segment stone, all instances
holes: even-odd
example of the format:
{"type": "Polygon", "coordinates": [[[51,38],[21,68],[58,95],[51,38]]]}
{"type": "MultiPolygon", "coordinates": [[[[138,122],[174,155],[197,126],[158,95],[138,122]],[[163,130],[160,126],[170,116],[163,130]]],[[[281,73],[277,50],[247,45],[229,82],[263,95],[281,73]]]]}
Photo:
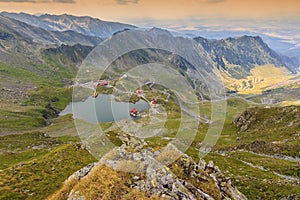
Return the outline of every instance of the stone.
{"type": "Polygon", "coordinates": [[[135,176],[131,179],[136,180],[140,180],[140,177],[139,176],[135,176]]]}
{"type": "Polygon", "coordinates": [[[201,159],[200,160],[198,166],[202,169],[204,170],[206,165],[206,164],[205,160],[201,159]]]}
{"type": "Polygon", "coordinates": [[[214,169],[214,165],[213,161],[209,161],[209,162],[206,167],[212,169],[214,169]]]}
{"type": "MultiPolygon", "coordinates": [[[[119,155],[107,160],[104,157],[99,163],[95,163],[85,167],[72,175],[71,177],[79,180],[88,176],[93,168],[94,167],[99,164],[104,164],[114,169],[118,166],[119,162],[124,160],[137,161],[142,161],[145,170],[143,175],[138,175],[134,176],[129,180],[127,182],[130,188],[134,188],[143,192],[149,196],[156,195],[171,200],[177,200],[181,199],[190,200],[203,199],[208,200],[212,200],[211,194],[207,194],[200,189],[196,187],[191,183],[198,182],[214,181],[215,189],[219,192],[223,199],[238,199],[244,200],[247,198],[231,185],[231,181],[223,175],[219,168],[210,160],[207,165],[204,160],[200,159],[199,164],[195,163],[192,158],[183,153],[179,155],[181,156],[173,165],[165,166],[154,158],[162,152],[158,151],[153,152],[152,148],[142,149],[138,152],[126,151],[133,148],[132,146],[122,145],[121,147],[117,147],[113,150],[119,155]],[[180,177],[177,177],[172,171],[174,166],[180,168],[180,177]]],[[[72,191],[69,196],[69,200],[78,199],[81,197],[76,191],[72,191]]],[[[135,145],[135,143],[131,143],[130,145],[135,145]]],[[[176,151],[175,147],[173,147],[175,152],[176,151]]]]}
{"type": "Polygon", "coordinates": [[[134,153],[132,157],[133,157],[133,160],[138,161],[142,160],[142,155],[139,153],[134,153]]]}

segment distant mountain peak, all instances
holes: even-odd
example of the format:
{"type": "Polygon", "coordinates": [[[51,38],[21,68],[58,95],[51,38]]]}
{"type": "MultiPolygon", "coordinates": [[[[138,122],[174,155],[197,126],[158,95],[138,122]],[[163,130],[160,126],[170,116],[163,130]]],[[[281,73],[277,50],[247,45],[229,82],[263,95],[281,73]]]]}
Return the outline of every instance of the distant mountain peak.
{"type": "Polygon", "coordinates": [[[154,27],[152,28],[148,31],[150,34],[161,35],[173,36],[168,30],[160,28],[154,27]]]}
{"type": "Polygon", "coordinates": [[[232,39],[241,40],[247,40],[256,41],[262,43],[264,43],[263,39],[259,36],[254,36],[244,35],[236,38],[232,38],[232,39]]]}
{"type": "Polygon", "coordinates": [[[278,67],[282,67],[283,66],[287,68],[292,72],[295,72],[294,68],[288,58],[284,58],[271,49],[263,40],[260,36],[253,36],[243,35],[245,36],[235,37],[236,38],[230,37],[219,40],[214,40],[206,39],[202,37],[197,37],[193,39],[201,44],[205,50],[205,51],[209,53],[216,64],[218,68],[223,68],[230,71],[231,70],[235,78],[242,78],[247,75],[252,68],[257,65],[262,65],[271,64],[278,67]]]}

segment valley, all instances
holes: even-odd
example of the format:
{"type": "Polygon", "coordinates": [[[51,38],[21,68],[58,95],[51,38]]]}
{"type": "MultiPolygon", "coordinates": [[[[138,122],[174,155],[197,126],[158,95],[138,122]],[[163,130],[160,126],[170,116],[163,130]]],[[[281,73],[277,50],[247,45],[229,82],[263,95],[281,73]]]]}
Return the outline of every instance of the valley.
{"type": "Polygon", "coordinates": [[[247,36],[217,40],[209,40],[204,38],[184,39],[174,36],[166,30],[154,28],[135,32],[137,27],[125,24],[112,24],[94,19],[94,23],[102,23],[85,30],[80,29],[80,20],[87,19],[65,15],[61,16],[43,15],[39,17],[28,15],[1,14],[0,21],[0,192],[0,199],[78,199],[82,197],[89,199],[180,199],[184,197],[192,199],[286,199],[300,194],[300,137],[299,76],[297,72],[298,65],[294,65],[269,48],[260,37],[247,36]],[[156,109],[145,110],[145,116],[135,120],[128,118],[90,124],[83,120],[75,117],[70,113],[58,116],[69,104],[87,99],[96,100],[91,97],[95,89],[101,95],[114,94],[123,103],[136,102],[142,98],[135,94],[138,89],[142,90],[147,100],[157,100],[156,109]],[[165,42],[175,49],[182,49],[186,54],[199,56],[199,62],[193,63],[185,57],[162,49],[139,49],[125,54],[117,58],[102,75],[94,74],[88,77],[90,81],[108,80],[113,83],[113,88],[83,87],[82,83],[86,83],[86,77],[79,73],[102,43],[105,38],[117,32],[116,37],[126,36],[131,31],[137,37],[131,43],[146,41],[149,46],[156,44],[155,39],[165,42]],[[200,71],[221,78],[225,87],[226,98],[214,100],[209,94],[211,87],[196,73],[200,71]],[[150,65],[160,70],[152,69],[148,71],[161,78],[151,80],[146,72],[132,69],[148,63],[159,63],[169,67],[175,75],[170,83],[182,94],[173,92],[160,83],[169,83],[165,72],[155,65],[150,65]],[[211,126],[219,123],[223,124],[220,135],[215,144],[204,158],[201,153],[207,133],[211,126]],[[57,22],[56,18],[62,20],[66,18],[68,23],[63,27],[48,25],[57,22]],[[219,102],[226,103],[226,111],[215,112],[219,102]],[[76,20],[78,26],[68,31],[66,27],[76,20]],[[199,109],[201,121],[191,111],[195,108],[199,109]],[[107,31],[95,30],[97,26],[107,26],[107,31]],[[186,107],[181,107],[179,96],[186,101],[186,107]],[[197,96],[197,103],[187,100],[193,100],[192,91],[197,96]],[[37,23],[34,28],[29,21],[35,19],[37,23]],[[192,90],[185,90],[183,83],[189,85],[192,90]],[[176,75],[186,78],[182,82],[176,75]],[[175,162],[167,163],[171,158],[175,162]],[[79,79],[80,85],[74,84],[79,79]]]}

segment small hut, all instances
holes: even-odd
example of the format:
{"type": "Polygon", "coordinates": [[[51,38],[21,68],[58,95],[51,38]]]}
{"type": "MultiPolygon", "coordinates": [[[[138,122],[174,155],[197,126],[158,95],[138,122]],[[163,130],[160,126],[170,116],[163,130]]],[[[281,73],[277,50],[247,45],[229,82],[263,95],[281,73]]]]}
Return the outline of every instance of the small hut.
{"type": "Polygon", "coordinates": [[[142,89],[138,89],[137,91],[136,89],[136,93],[139,95],[143,95],[143,93],[144,93],[142,89]]]}
{"type": "Polygon", "coordinates": [[[157,105],[157,100],[153,99],[150,103],[152,105],[157,105]]]}
{"type": "Polygon", "coordinates": [[[98,83],[97,86],[97,87],[102,86],[103,87],[104,86],[108,86],[109,84],[109,82],[107,81],[102,81],[98,83]]]}
{"type": "Polygon", "coordinates": [[[135,108],[134,108],[130,110],[130,116],[134,117],[138,117],[139,115],[139,111],[135,108]]]}

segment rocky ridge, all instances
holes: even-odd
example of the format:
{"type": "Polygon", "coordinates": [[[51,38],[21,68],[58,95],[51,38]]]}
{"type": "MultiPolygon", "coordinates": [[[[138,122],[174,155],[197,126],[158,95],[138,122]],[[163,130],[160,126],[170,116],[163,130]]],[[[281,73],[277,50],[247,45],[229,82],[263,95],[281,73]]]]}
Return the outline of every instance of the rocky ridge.
{"type": "MultiPolygon", "coordinates": [[[[188,200],[205,199],[209,200],[214,199],[248,199],[233,186],[230,179],[224,176],[217,166],[211,161],[207,163],[201,159],[198,164],[190,157],[180,151],[175,147],[171,145],[159,150],[155,151],[151,148],[143,149],[144,141],[137,142],[139,139],[132,137],[128,143],[115,148],[103,157],[99,162],[91,164],[74,173],[64,184],[67,184],[73,180],[93,179],[93,171],[99,167],[105,165],[117,171],[122,171],[131,174],[128,182],[130,188],[138,190],[146,194],[149,198],[155,196],[165,199],[173,199],[171,200],[183,199],[188,200]],[[177,160],[170,164],[165,164],[169,158],[177,160]]],[[[68,195],[68,200],[79,199],[85,199],[85,196],[80,195],[80,191],[71,190],[68,195]]]]}

